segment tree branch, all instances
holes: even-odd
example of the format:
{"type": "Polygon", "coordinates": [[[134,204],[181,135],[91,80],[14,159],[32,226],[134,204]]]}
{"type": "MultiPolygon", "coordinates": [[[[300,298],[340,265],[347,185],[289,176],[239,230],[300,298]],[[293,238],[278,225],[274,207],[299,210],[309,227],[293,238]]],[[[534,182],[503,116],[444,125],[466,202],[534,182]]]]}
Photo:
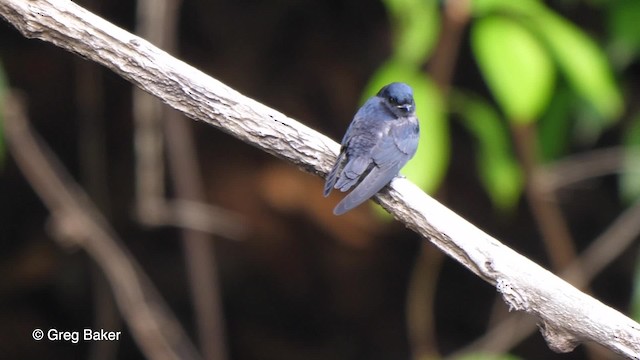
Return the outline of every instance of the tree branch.
{"type": "MultiPolygon", "coordinates": [[[[270,108],[244,96],[209,76],[153,46],[146,41],[119,28],[67,0],[1,0],[0,14],[29,38],[40,38],[105,66],[193,119],[203,121],[271,154],[291,162],[310,172],[324,176],[335,158],[339,145],[323,135],[270,108]]],[[[595,341],[618,353],[634,359],[640,359],[640,325],[617,311],[590,297],[483,232],[426,194],[406,179],[396,178],[388,189],[377,196],[377,201],[397,219],[433,243],[444,252],[462,264],[484,280],[495,286],[511,309],[529,313],[537,317],[541,331],[553,351],[570,352],[582,341],[595,341]]]]}

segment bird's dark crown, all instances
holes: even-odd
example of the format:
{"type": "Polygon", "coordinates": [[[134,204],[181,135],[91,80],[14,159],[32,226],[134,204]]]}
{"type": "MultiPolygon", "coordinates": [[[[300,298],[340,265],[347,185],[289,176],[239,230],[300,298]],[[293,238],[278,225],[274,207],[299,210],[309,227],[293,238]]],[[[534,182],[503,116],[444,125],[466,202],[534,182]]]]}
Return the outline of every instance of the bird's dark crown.
{"type": "Polygon", "coordinates": [[[398,82],[394,82],[385,86],[378,92],[377,96],[382,98],[388,101],[389,105],[407,112],[413,111],[414,106],[413,92],[410,86],[406,84],[398,82]]]}

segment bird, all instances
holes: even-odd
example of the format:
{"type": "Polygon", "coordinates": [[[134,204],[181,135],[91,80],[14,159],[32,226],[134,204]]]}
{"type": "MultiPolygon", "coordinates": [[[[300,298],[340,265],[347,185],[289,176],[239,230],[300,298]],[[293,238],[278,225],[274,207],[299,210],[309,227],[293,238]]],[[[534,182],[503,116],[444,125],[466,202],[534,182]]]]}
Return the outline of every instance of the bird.
{"type": "Polygon", "coordinates": [[[385,86],[374,96],[368,99],[356,113],[341,142],[341,149],[336,161],[326,179],[323,196],[327,197],[334,188],[344,193],[353,189],[333,210],[334,215],[341,215],[365,202],[388,184],[392,179],[398,175],[400,170],[416,153],[419,137],[419,123],[415,113],[415,104],[412,87],[404,83],[394,82],[385,86]]]}

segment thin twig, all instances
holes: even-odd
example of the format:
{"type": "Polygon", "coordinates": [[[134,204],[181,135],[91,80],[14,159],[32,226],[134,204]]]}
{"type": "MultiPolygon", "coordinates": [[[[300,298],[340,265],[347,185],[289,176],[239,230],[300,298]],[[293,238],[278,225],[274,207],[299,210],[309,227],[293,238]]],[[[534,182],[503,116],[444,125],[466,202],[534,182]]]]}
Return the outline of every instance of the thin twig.
{"type": "MultiPolygon", "coordinates": [[[[227,358],[225,327],[220,290],[217,271],[217,264],[214,254],[213,240],[208,234],[190,229],[184,229],[183,236],[186,262],[198,329],[199,341],[205,359],[212,360],[223,360],[227,358]]],[[[169,168],[174,180],[177,196],[184,199],[197,200],[204,198],[204,189],[197,161],[197,155],[189,122],[174,111],[174,116],[168,117],[166,124],[167,146],[169,158],[169,168]]]]}
{"type": "Polygon", "coordinates": [[[420,249],[420,253],[417,259],[412,272],[407,293],[407,326],[409,341],[412,352],[412,358],[417,360],[424,359],[435,359],[441,357],[437,349],[437,341],[434,310],[435,296],[438,280],[445,257],[441,253],[426,243],[423,243],[420,249]]]}
{"type": "Polygon", "coordinates": [[[166,200],[159,209],[154,223],[149,225],[160,226],[172,226],[201,232],[222,237],[228,240],[244,240],[248,234],[248,223],[236,213],[203,202],[178,199],[176,200],[166,200]]]}
{"type": "Polygon", "coordinates": [[[566,157],[547,166],[543,169],[542,178],[542,183],[548,191],[554,191],[571,185],[579,182],[611,174],[623,173],[624,169],[623,165],[625,156],[640,156],[640,153],[631,151],[620,147],[610,147],[612,148],[598,149],[566,157]]]}
{"type": "Polygon", "coordinates": [[[126,249],[84,192],[72,179],[45,144],[30,129],[20,101],[14,96],[9,95],[5,102],[5,127],[8,144],[13,156],[27,179],[51,212],[57,232],[56,238],[63,242],[81,246],[96,262],[101,268],[110,284],[120,310],[142,352],[150,359],[199,359],[199,356],[178,322],[171,313],[160,296],[133,257],[126,249]]]}
{"type": "Polygon", "coordinates": [[[558,271],[566,266],[575,259],[576,253],[572,238],[567,224],[555,198],[555,193],[546,192],[540,181],[538,162],[536,158],[537,150],[536,141],[537,137],[534,125],[530,124],[521,124],[512,126],[515,147],[526,178],[525,191],[532,214],[539,228],[552,269],[558,271]]]}
{"type": "Polygon", "coordinates": [[[463,34],[470,17],[470,0],[444,0],[443,17],[443,24],[440,37],[436,51],[429,64],[428,70],[440,89],[442,93],[446,96],[449,92],[451,85],[463,34]]]}
{"type": "MultiPolygon", "coordinates": [[[[163,112],[163,105],[157,100],[139,88],[134,88],[132,94],[133,117],[135,126],[134,139],[136,194],[135,204],[137,218],[141,223],[151,226],[157,225],[161,220],[162,214],[166,215],[164,194],[165,188],[164,151],[162,116],[163,112]]],[[[151,42],[161,46],[165,43],[167,29],[157,22],[163,22],[163,18],[167,12],[167,2],[159,2],[155,7],[147,1],[138,1],[137,6],[137,20],[136,31],[151,42]]]]}
{"type": "MultiPolygon", "coordinates": [[[[182,228],[182,234],[185,260],[194,308],[194,318],[198,331],[199,344],[204,360],[225,360],[227,356],[224,318],[213,243],[209,234],[189,228],[182,228]]],[[[160,131],[164,122],[164,132],[167,143],[167,150],[169,162],[169,170],[178,198],[194,202],[202,202],[205,196],[202,178],[198,164],[198,159],[190,123],[179,113],[164,106],[156,99],[143,92],[138,98],[145,96],[145,101],[152,101],[154,108],[159,107],[159,117],[149,118],[145,121],[153,124],[153,128],[159,130],[152,133],[161,138],[160,131]]],[[[171,51],[177,50],[177,38],[178,16],[181,2],[177,0],[139,0],[138,5],[138,24],[141,35],[148,38],[157,45],[171,51]]],[[[167,203],[165,199],[160,200],[156,197],[164,196],[162,192],[153,195],[152,201],[159,201],[166,207],[167,203]]],[[[159,151],[151,157],[152,161],[163,159],[162,153],[159,151]]],[[[155,213],[152,219],[158,220],[161,210],[155,213]]],[[[154,173],[153,176],[165,177],[163,173],[154,173]]]]}
{"type": "MultiPolygon", "coordinates": [[[[107,177],[108,169],[106,135],[105,102],[103,69],[93,63],[78,58],[74,60],[75,90],[74,94],[78,119],[78,154],[81,172],[78,180],[100,211],[109,219],[111,214],[111,204],[107,177]]],[[[96,264],[89,262],[90,269],[92,298],[94,303],[94,327],[106,329],[120,329],[125,326],[119,312],[109,284],[102,271],[96,264]]],[[[110,360],[115,358],[121,343],[113,341],[98,341],[89,343],[88,360],[110,360]]],[[[89,1],[84,3],[94,8],[100,8],[97,1],[89,1]]]]}

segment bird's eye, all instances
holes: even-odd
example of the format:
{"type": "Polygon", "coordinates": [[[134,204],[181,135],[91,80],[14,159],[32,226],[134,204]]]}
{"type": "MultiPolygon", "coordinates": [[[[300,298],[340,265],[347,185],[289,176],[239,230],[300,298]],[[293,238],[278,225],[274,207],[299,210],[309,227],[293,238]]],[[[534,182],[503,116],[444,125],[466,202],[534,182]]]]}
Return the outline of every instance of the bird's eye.
{"type": "Polygon", "coordinates": [[[392,104],[398,104],[398,100],[397,98],[392,96],[393,97],[389,97],[388,101],[392,104]]]}

